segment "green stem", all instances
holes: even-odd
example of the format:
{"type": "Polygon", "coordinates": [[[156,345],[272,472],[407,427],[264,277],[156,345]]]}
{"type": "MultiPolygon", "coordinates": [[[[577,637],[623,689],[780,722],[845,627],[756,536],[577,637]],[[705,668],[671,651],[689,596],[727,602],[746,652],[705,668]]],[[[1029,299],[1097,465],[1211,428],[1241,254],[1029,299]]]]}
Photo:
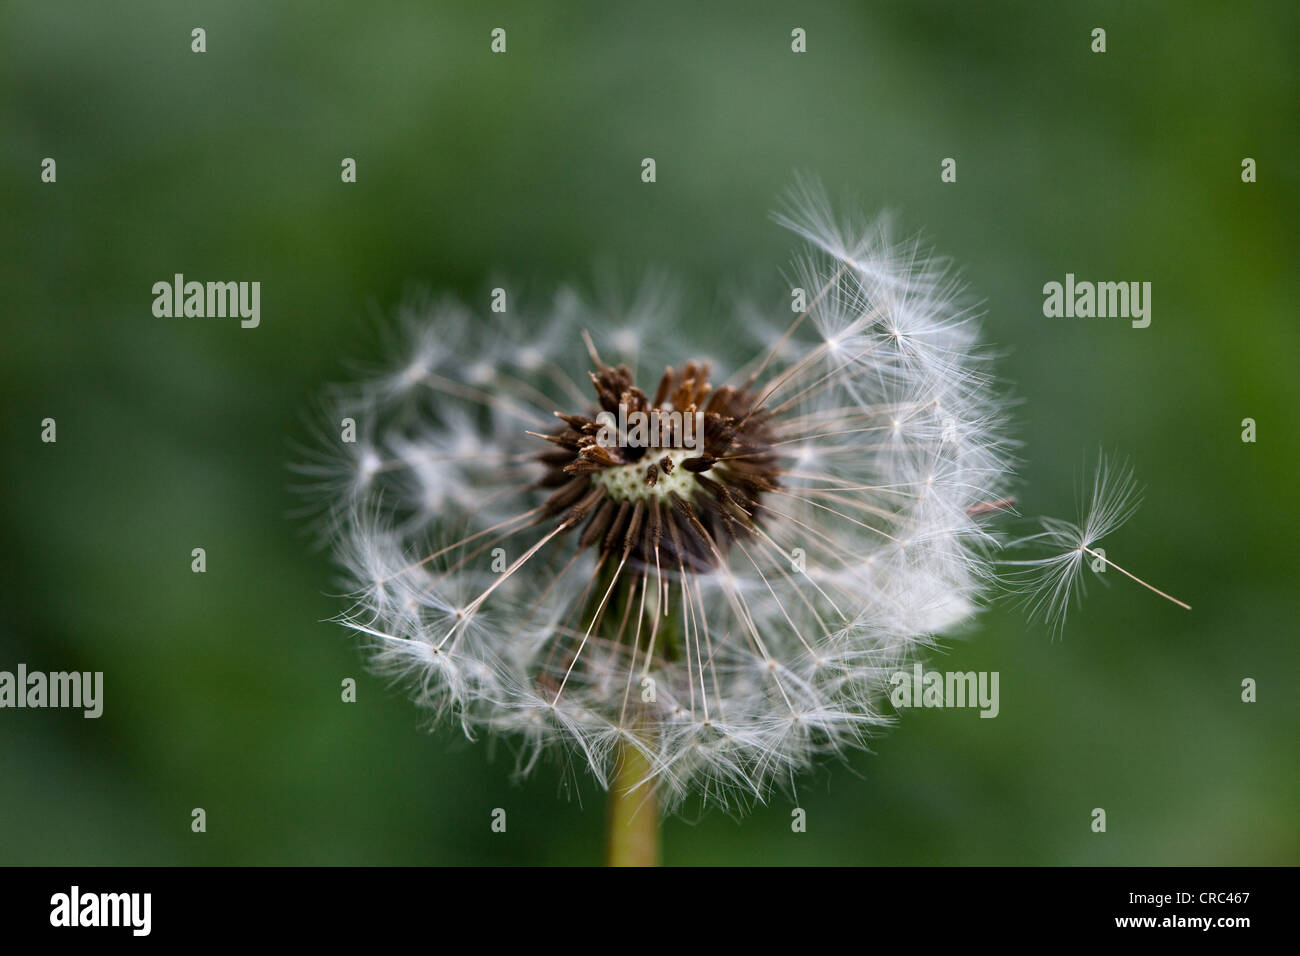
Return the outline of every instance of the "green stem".
{"type": "Polygon", "coordinates": [[[646,783],[634,790],[634,786],[644,780],[650,769],[649,761],[637,748],[621,745],[617,757],[617,769],[610,790],[607,843],[607,865],[620,867],[643,866],[657,866],[659,862],[659,815],[652,782],[646,783]]]}

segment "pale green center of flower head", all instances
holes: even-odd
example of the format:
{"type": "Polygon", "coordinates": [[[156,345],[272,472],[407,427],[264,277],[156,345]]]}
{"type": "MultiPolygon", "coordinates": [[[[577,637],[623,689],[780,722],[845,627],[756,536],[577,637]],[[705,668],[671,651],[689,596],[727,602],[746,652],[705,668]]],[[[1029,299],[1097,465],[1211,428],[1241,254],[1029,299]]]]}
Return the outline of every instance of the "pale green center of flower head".
{"type": "Polygon", "coordinates": [[[655,450],[636,463],[606,468],[592,475],[592,482],[614,500],[635,502],[656,497],[662,500],[674,493],[685,500],[692,501],[699,484],[695,475],[681,466],[681,462],[696,455],[695,451],[679,450],[662,452],[655,450]],[[648,477],[650,467],[655,468],[656,476],[652,484],[648,477]],[[665,459],[671,463],[671,469],[665,469],[663,465],[665,459]]]}

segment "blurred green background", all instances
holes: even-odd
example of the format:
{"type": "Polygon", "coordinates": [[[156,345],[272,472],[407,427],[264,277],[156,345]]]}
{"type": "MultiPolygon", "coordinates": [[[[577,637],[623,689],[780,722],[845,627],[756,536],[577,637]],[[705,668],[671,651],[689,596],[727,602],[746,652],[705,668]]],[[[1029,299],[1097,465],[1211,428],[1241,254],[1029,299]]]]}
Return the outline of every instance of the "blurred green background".
{"type": "Polygon", "coordinates": [[[1001,672],[1001,716],[981,721],[975,711],[911,711],[867,753],[799,780],[808,833],[792,834],[786,796],[738,820],[716,811],[666,822],[667,863],[1004,864],[1271,864],[1300,862],[1297,675],[1298,269],[1297,5],[1277,4],[608,4],[206,3],[23,3],[0,7],[2,284],[0,669],[103,670],[106,713],[0,710],[0,863],[72,864],[599,863],[604,795],[558,763],[513,783],[509,750],[424,730],[403,694],[370,677],[342,629],[322,621],[337,611],[331,562],[305,541],[287,468],[312,398],[353,359],[378,357],[374,327],[415,279],[482,303],[495,279],[542,293],[564,279],[591,280],[596,260],[675,272],[726,332],[713,290],[778,279],[797,243],[766,217],[799,169],[871,210],[888,205],[963,266],[1018,396],[1025,514],[1072,514],[1078,471],[1099,444],[1129,456],[1150,493],[1137,518],[1105,543],[1113,558],[1195,605],[1189,614],[1122,582],[1096,588],[1059,641],[1008,608],[989,613],[936,666],[1001,672]],[[150,287],[173,276],[262,281],[262,327],[243,331],[235,320],[154,318],[150,287]],[[1065,276],[1153,282],[1153,324],[1043,318],[1041,286],[1065,276]],[[507,28],[508,54],[489,53],[489,31],[507,28]],[[359,702],[340,703],[340,680],[358,678],[359,702]],[[358,183],[340,183],[342,157],[358,159],[358,183]],[[508,833],[490,833],[492,808],[508,809],[508,833]],[[207,548],[207,574],[190,573],[190,550],[207,548]],[[658,183],[640,183],[642,157],[657,159],[658,183]],[[1091,833],[1091,808],[1107,809],[1108,833],[1091,833]],[[1258,703],[1240,702],[1242,678],[1258,680],[1258,703]],[[58,444],[39,441],[44,417],[57,419],[58,444]],[[958,182],[940,183],[942,158],[957,159],[958,182]],[[792,28],[807,30],[807,54],[790,53],[792,28]],[[190,832],[191,808],[206,808],[207,833],[190,832]],[[39,182],[45,156],[57,159],[57,184],[39,182]],[[207,53],[190,53],[193,27],[207,29],[207,53]],[[1242,418],[1258,421],[1258,443],[1241,443],[1242,418]],[[1258,161],[1258,183],[1240,181],[1244,156],[1258,161]],[[1107,53],[1089,52],[1095,26],[1107,29],[1107,53]]]}

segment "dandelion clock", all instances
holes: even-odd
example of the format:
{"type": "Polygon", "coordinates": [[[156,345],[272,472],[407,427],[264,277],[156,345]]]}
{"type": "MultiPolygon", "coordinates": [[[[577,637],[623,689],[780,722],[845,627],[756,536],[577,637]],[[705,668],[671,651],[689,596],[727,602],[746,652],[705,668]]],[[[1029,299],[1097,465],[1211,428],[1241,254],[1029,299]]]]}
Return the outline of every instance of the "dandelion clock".
{"type": "Polygon", "coordinates": [[[528,321],[433,298],[407,304],[391,365],[331,394],[331,420],[355,422],[354,442],[332,442],[305,466],[324,506],[326,533],[348,580],[349,603],[339,620],[364,640],[374,670],[403,684],[437,722],[457,721],[469,737],[496,736],[509,743],[524,774],[552,751],[579,762],[611,794],[610,862],[653,863],[659,817],[688,797],[743,809],[824,757],[850,751],[891,720],[889,677],[973,617],[990,596],[1020,588],[1037,608],[1062,616],[1093,543],[1132,511],[1131,481],[1110,469],[1094,497],[1091,524],[1050,523],[1017,544],[1058,549],[1048,557],[1023,559],[1004,577],[1006,542],[995,525],[1008,517],[1014,463],[1004,396],[982,347],[976,318],[949,268],[914,241],[897,241],[887,221],[858,222],[834,216],[821,191],[803,183],[776,219],[804,243],[795,265],[801,301],[784,321],[745,315],[723,354],[700,353],[699,320],[660,300],[607,316],[567,290],[528,321]]]}

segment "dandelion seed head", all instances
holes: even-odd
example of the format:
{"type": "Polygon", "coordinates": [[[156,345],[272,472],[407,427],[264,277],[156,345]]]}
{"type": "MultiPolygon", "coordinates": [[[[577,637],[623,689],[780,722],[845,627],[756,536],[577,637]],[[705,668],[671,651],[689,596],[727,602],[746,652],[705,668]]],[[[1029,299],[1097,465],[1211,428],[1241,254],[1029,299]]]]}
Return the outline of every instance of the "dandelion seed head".
{"type": "MultiPolygon", "coordinates": [[[[752,304],[743,311],[735,353],[712,360],[692,342],[698,320],[658,276],[622,304],[561,289],[546,309],[523,318],[475,313],[453,302],[425,297],[404,310],[394,367],[342,392],[330,418],[354,410],[358,444],[343,446],[339,467],[311,466],[331,497],[326,521],[354,603],[339,619],[367,642],[376,671],[404,685],[432,716],[458,720],[468,735],[496,735],[514,743],[521,773],[552,751],[577,756],[604,785],[619,747],[638,749],[649,763],[647,780],[670,806],[691,793],[728,806],[749,804],[823,755],[842,755],[891,722],[885,676],[975,616],[994,574],[989,524],[1014,475],[1003,397],[979,347],[977,322],[947,264],[928,255],[916,241],[898,241],[889,222],[835,218],[822,193],[802,182],[780,220],[809,243],[794,267],[808,307],[781,324],[752,304]],[[665,426],[652,440],[619,434],[618,412],[642,412],[665,426]],[[687,444],[684,424],[699,414],[700,433],[687,444]],[[763,343],[757,355],[738,349],[745,335],[763,343]]],[[[1121,512],[1103,508],[1093,530],[1104,530],[1121,512]]]]}

